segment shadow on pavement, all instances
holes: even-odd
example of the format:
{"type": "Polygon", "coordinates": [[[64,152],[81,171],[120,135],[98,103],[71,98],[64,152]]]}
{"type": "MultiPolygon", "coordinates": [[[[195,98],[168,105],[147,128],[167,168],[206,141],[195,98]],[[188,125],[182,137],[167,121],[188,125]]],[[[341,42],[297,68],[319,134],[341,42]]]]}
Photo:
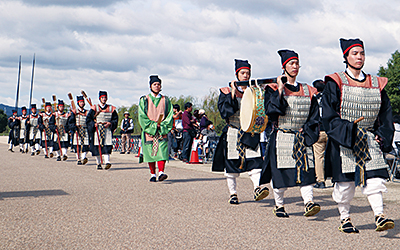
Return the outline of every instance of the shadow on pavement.
{"type": "Polygon", "coordinates": [[[178,183],[191,182],[208,181],[225,180],[227,179],[223,177],[219,178],[200,178],[184,179],[172,179],[164,181],[164,183],[169,184],[178,183]]]}
{"type": "Polygon", "coordinates": [[[2,200],[5,198],[14,198],[23,197],[21,198],[27,197],[31,197],[50,196],[54,196],[69,195],[69,194],[62,190],[57,189],[55,190],[47,190],[27,191],[22,191],[4,192],[0,192],[0,200],[2,200]]]}
{"type": "Polygon", "coordinates": [[[148,169],[148,167],[133,167],[117,168],[112,167],[107,171],[112,171],[127,170],[133,170],[144,169],[148,169]]]}

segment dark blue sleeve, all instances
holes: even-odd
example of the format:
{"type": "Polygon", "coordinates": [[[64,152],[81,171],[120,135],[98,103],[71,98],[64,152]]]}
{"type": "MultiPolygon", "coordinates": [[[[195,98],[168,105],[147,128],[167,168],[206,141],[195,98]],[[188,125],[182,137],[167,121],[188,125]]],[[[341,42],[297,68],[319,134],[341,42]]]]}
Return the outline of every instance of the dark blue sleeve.
{"type": "Polygon", "coordinates": [[[221,91],[219,96],[218,103],[218,107],[220,114],[223,119],[227,119],[234,114],[239,110],[239,104],[236,98],[234,98],[232,99],[231,93],[225,94],[222,92],[221,91]]]}

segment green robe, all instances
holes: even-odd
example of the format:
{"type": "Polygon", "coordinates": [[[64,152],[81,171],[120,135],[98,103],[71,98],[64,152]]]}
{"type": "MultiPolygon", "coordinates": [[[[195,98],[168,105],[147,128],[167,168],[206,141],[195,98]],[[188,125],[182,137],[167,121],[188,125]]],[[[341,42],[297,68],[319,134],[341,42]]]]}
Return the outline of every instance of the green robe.
{"type": "MultiPolygon", "coordinates": [[[[157,130],[157,122],[153,121],[148,118],[147,113],[148,108],[146,96],[141,96],[139,104],[138,117],[139,123],[142,129],[141,138],[142,143],[143,161],[146,162],[153,162],[165,160],[169,160],[168,143],[168,138],[164,138],[159,141],[159,148],[157,154],[154,156],[151,155],[152,151],[152,141],[146,141],[144,133],[145,132],[151,135],[155,135],[157,130]]],[[[158,131],[160,135],[167,135],[172,128],[173,124],[173,112],[172,105],[169,99],[165,95],[165,108],[164,115],[165,119],[160,123],[160,127],[158,131]]],[[[162,96],[155,97],[151,94],[149,94],[151,100],[157,108],[162,96]]]]}

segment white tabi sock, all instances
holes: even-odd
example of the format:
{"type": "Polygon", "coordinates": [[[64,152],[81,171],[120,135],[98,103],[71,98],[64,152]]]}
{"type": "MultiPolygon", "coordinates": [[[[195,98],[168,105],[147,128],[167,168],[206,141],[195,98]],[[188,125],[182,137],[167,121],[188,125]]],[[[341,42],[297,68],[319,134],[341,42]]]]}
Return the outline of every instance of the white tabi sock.
{"type": "Polygon", "coordinates": [[[375,216],[382,214],[383,214],[383,199],[382,194],[380,191],[379,193],[371,194],[367,196],[368,200],[373,211],[375,216]]]}
{"type": "Polygon", "coordinates": [[[313,199],[313,185],[309,185],[305,186],[301,186],[300,189],[304,204],[306,205],[307,203],[311,201],[312,203],[313,199]]]}
{"type": "Polygon", "coordinates": [[[86,156],[87,152],[82,152],[81,157],[82,161],[85,157],[86,159],[86,156]]]}
{"type": "Polygon", "coordinates": [[[110,163],[110,156],[111,155],[107,154],[102,155],[104,156],[104,162],[106,163],[110,163]]]}
{"type": "Polygon", "coordinates": [[[163,171],[159,171],[159,175],[161,175],[165,173],[163,171]]]}
{"type": "Polygon", "coordinates": [[[248,171],[248,176],[249,174],[251,181],[252,179],[254,189],[257,189],[255,188],[259,187],[260,180],[261,174],[262,169],[254,169],[249,172],[248,171]]]}
{"type": "Polygon", "coordinates": [[[98,165],[102,164],[101,163],[101,161],[100,156],[95,156],[97,166],[98,165]]]}
{"type": "Polygon", "coordinates": [[[350,203],[338,203],[338,208],[340,215],[340,220],[343,220],[349,217],[350,217],[350,203]]]}
{"type": "Polygon", "coordinates": [[[66,156],[67,156],[67,148],[61,148],[62,154],[66,156]]]}
{"type": "Polygon", "coordinates": [[[227,177],[227,183],[230,194],[230,195],[235,194],[237,194],[236,186],[237,188],[236,178],[234,177],[227,177]]]}
{"type": "Polygon", "coordinates": [[[287,189],[288,188],[274,188],[272,180],[270,183],[273,190],[275,202],[275,205],[279,207],[282,206],[284,206],[284,194],[287,189]]]}

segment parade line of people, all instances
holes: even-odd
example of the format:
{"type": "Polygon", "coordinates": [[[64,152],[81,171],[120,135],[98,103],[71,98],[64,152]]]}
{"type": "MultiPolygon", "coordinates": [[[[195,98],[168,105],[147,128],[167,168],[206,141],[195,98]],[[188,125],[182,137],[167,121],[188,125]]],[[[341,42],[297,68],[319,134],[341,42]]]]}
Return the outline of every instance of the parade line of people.
{"type": "MultiPolygon", "coordinates": [[[[226,120],[227,125],[223,130],[216,147],[211,170],[225,173],[229,194],[228,202],[233,205],[239,204],[236,180],[241,173],[248,173],[252,182],[255,201],[263,200],[269,195],[270,189],[264,185],[270,183],[275,202],[274,215],[279,218],[288,218],[289,214],[285,208],[284,194],[288,188],[298,187],[304,203],[304,217],[314,216],[323,208],[314,200],[313,187],[325,187],[325,179],[330,177],[334,184],[332,196],[338,207],[340,218],[339,230],[344,233],[359,233],[350,218],[350,204],[358,185],[367,198],[373,211],[376,231],[382,231],[394,228],[394,221],[383,214],[383,195],[387,190],[385,183],[389,177],[388,166],[383,155],[393,151],[392,145],[394,130],[391,104],[385,89],[388,79],[367,74],[362,71],[365,60],[364,43],[359,39],[339,39],[346,69],[342,72],[327,75],[324,80],[315,80],[313,86],[297,82],[300,68],[300,57],[295,51],[286,49],[279,50],[283,74],[271,82],[255,87],[251,85],[251,64],[246,60],[235,59],[235,80],[228,86],[220,89],[218,107],[221,117],[226,120]],[[250,89],[260,101],[249,106],[257,106],[258,117],[251,123],[255,130],[251,131],[242,127],[243,107],[247,107],[244,98],[250,89]]],[[[19,146],[22,153],[27,153],[30,145],[32,156],[40,154],[41,147],[46,158],[51,158],[55,155],[58,161],[66,161],[70,133],[78,165],[85,165],[88,161],[86,154],[90,151],[95,158],[98,170],[111,168],[112,135],[118,124],[118,115],[114,106],[107,104],[107,92],[99,91],[99,104],[93,105],[85,95],[76,97],[77,106],[72,105],[70,114],[64,111],[64,101],[58,100],[57,110],[53,113],[51,103],[45,101],[44,112],[38,113],[36,105],[32,104],[32,113],[28,117],[26,108],[22,108],[22,116],[18,117],[16,113],[7,121],[11,130],[9,151],[13,151],[13,146],[19,146]],[[85,110],[85,97],[91,106],[89,110],[85,110]]],[[[150,171],[150,182],[164,181],[169,177],[165,172],[166,161],[170,160],[173,131],[178,125],[175,121],[182,118],[183,146],[183,161],[188,161],[190,146],[193,140],[194,120],[191,114],[192,103],[185,104],[183,113],[165,96],[161,94],[162,80],[156,75],[151,75],[149,82],[150,93],[139,99],[138,119],[141,129],[141,147],[144,161],[148,164],[150,171]]],[[[127,112],[120,126],[128,141],[133,128],[132,120],[127,112]]],[[[205,119],[202,126],[205,131],[211,124],[205,119]]]]}

